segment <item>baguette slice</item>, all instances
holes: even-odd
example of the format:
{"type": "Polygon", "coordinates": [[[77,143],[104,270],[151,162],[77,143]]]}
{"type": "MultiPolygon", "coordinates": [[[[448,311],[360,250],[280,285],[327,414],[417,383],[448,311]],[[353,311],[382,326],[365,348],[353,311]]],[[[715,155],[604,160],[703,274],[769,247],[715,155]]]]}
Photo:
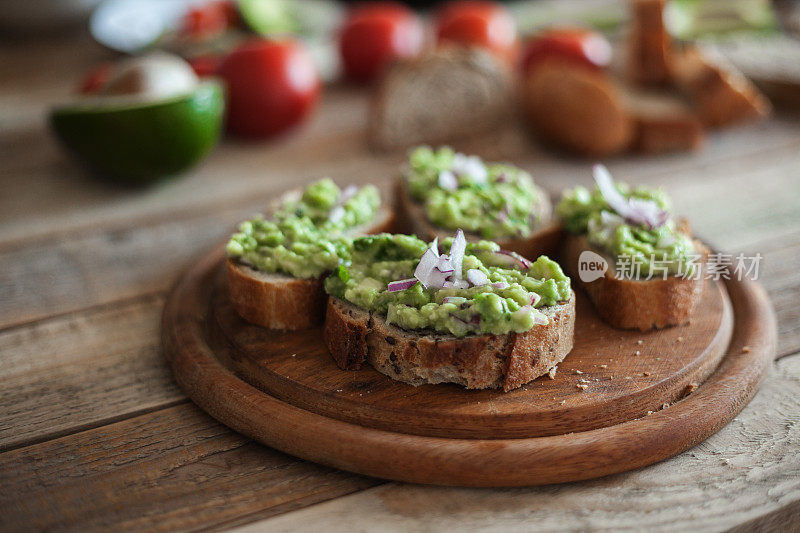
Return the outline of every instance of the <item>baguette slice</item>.
{"type": "MultiPolygon", "coordinates": [[[[562,265],[570,277],[582,287],[588,295],[601,319],[613,327],[621,329],[637,329],[643,331],[687,324],[703,290],[704,279],[702,275],[695,279],[686,279],[673,276],[642,281],[625,279],[617,277],[614,270],[615,260],[603,251],[591,245],[584,236],[568,235],[565,241],[562,265]],[[580,253],[586,250],[590,250],[604,257],[608,263],[609,267],[604,276],[591,282],[587,283],[580,279],[578,268],[580,253]]],[[[694,245],[705,256],[705,247],[696,240],[694,245]]]]}
{"type": "Polygon", "coordinates": [[[599,157],[617,153],[629,147],[634,135],[634,121],[623,104],[619,86],[608,73],[554,60],[544,62],[531,70],[524,81],[522,89],[522,98],[527,116],[535,132],[546,141],[584,156],[599,157]]]}
{"type": "Polygon", "coordinates": [[[465,48],[452,46],[443,48],[414,59],[401,61],[393,65],[379,87],[371,106],[368,128],[368,139],[374,147],[387,149],[412,146],[417,144],[450,142],[454,139],[475,136],[490,131],[507,120],[511,111],[512,95],[510,70],[504,63],[490,53],[479,48],[465,48]]]}
{"type": "Polygon", "coordinates": [[[705,138],[702,123],[688,104],[677,95],[664,92],[647,92],[626,88],[622,93],[625,106],[634,118],[636,129],[632,148],[642,153],[653,154],[682,150],[695,150],[703,145],[705,138]]]}
{"type": "Polygon", "coordinates": [[[537,326],[524,333],[511,333],[503,335],[476,335],[459,338],[445,334],[407,331],[386,323],[385,318],[368,312],[340,299],[329,298],[324,333],[325,341],[332,356],[341,369],[358,369],[366,361],[377,370],[391,378],[416,386],[424,384],[455,383],[470,389],[502,388],[506,392],[519,387],[546,373],[564,359],[573,347],[575,315],[575,298],[574,292],[569,302],[541,309],[551,320],[547,326],[537,326]]]}
{"type": "MultiPolygon", "coordinates": [[[[308,329],[321,325],[324,315],[325,303],[327,296],[324,290],[323,277],[307,279],[297,278],[281,273],[270,273],[260,272],[240,262],[228,258],[226,265],[229,295],[234,308],[243,319],[253,324],[271,329],[292,330],[308,329]]],[[[380,233],[393,230],[394,219],[392,211],[382,205],[373,222],[368,225],[352,229],[349,233],[356,234],[380,233]]],[[[297,197],[297,191],[292,191],[281,198],[280,202],[297,197]]]]}
{"type": "Polygon", "coordinates": [[[633,14],[627,45],[628,76],[634,83],[648,87],[656,87],[668,85],[671,79],[674,57],[672,39],[668,32],[664,22],[663,13],[665,5],[665,0],[634,0],[632,7],[633,14]]]}
{"type": "Polygon", "coordinates": [[[704,51],[694,46],[689,46],[676,57],[673,75],[676,86],[691,100],[704,125],[711,127],[719,127],[765,117],[771,112],[771,104],[761,92],[739,71],[720,56],[714,54],[708,50],[704,51]]]}
{"type": "MultiPolygon", "coordinates": [[[[542,255],[552,256],[556,253],[563,233],[561,224],[552,215],[552,205],[548,194],[543,190],[537,187],[541,200],[537,206],[537,213],[539,221],[535,226],[535,230],[530,236],[523,238],[509,238],[494,241],[503,249],[516,252],[529,259],[534,259],[542,255]]],[[[410,233],[427,242],[431,241],[436,237],[443,239],[452,236],[453,230],[437,227],[428,220],[425,211],[424,206],[414,201],[408,190],[405,179],[401,176],[396,181],[395,208],[399,224],[410,233]]],[[[482,240],[482,236],[465,231],[465,237],[471,242],[482,240]]]]}

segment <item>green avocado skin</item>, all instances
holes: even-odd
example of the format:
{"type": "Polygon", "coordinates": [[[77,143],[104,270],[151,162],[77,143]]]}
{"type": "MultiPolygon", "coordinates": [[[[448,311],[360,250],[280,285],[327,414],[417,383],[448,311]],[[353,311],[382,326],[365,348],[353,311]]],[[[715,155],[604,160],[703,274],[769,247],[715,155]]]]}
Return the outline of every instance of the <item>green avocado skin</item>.
{"type": "Polygon", "coordinates": [[[50,116],[50,124],[61,141],[103,179],[108,181],[142,185],[152,183],[185,170],[196,164],[212,150],[219,140],[224,113],[224,94],[220,85],[213,82],[203,82],[189,95],[164,101],[125,105],[118,107],[77,105],[53,110],[50,116]]]}

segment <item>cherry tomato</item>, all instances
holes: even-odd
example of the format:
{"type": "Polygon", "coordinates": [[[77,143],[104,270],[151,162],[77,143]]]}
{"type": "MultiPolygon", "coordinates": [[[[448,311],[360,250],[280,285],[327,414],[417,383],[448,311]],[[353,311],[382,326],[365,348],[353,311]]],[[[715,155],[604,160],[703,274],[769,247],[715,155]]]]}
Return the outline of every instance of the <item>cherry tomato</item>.
{"type": "Polygon", "coordinates": [[[377,2],[358,6],[350,10],[340,33],[340,53],[345,74],[351,80],[363,83],[374,80],[396,58],[412,57],[418,54],[422,48],[424,37],[420,21],[411,10],[400,4],[388,2],[377,2]]]}
{"type": "Polygon", "coordinates": [[[181,26],[182,33],[190,37],[200,39],[221,34],[229,28],[235,25],[238,19],[238,13],[235,7],[231,2],[225,1],[212,1],[193,7],[186,12],[183,18],[181,26]]]}
{"type": "Polygon", "coordinates": [[[523,73],[527,73],[538,64],[549,58],[555,58],[595,69],[599,69],[608,65],[611,61],[612,49],[610,44],[602,34],[591,30],[576,28],[561,28],[549,30],[534,39],[525,47],[520,66],[523,73]]]}
{"type": "Polygon", "coordinates": [[[78,92],[82,94],[94,94],[100,92],[101,90],[110,80],[113,68],[112,63],[103,63],[92,70],[84,77],[78,87],[78,92]]]}
{"type": "Polygon", "coordinates": [[[439,44],[450,42],[465,45],[475,45],[485,47],[499,56],[506,59],[511,59],[516,49],[517,35],[515,22],[504,6],[498,3],[489,1],[456,1],[445,5],[438,14],[436,18],[436,33],[439,44]]]}
{"type": "Polygon", "coordinates": [[[203,55],[196,56],[188,60],[189,64],[197,75],[197,76],[202,78],[214,75],[223,59],[221,56],[210,54],[205,54],[203,55]]]}
{"type": "Polygon", "coordinates": [[[290,38],[279,40],[256,39],[243,44],[228,55],[219,66],[217,73],[227,84],[227,126],[232,133],[248,138],[262,138],[272,136],[283,132],[300,122],[310,114],[317,102],[320,90],[320,79],[314,62],[300,42],[290,38]]]}

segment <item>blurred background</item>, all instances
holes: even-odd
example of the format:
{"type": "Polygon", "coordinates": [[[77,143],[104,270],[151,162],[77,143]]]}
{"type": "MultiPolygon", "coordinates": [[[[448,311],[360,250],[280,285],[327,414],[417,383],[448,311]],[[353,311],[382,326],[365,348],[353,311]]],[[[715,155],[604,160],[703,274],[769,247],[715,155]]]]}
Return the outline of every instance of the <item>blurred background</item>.
{"type": "Polygon", "coordinates": [[[800,5],[789,0],[546,0],[422,2],[341,2],[330,0],[0,0],[0,149],[8,156],[3,178],[12,183],[24,176],[25,186],[0,201],[0,219],[8,236],[23,235],[46,221],[88,220],[97,209],[145,215],[178,197],[187,203],[248,202],[325,175],[346,182],[379,181],[392,175],[412,145],[445,143],[490,158],[515,160],[554,193],[569,182],[565,175],[586,176],[589,161],[635,161],[642,175],[675,161],[699,161],[704,150],[717,150],[755,134],[767,144],[771,136],[791,136],[800,97],[800,5]]]}

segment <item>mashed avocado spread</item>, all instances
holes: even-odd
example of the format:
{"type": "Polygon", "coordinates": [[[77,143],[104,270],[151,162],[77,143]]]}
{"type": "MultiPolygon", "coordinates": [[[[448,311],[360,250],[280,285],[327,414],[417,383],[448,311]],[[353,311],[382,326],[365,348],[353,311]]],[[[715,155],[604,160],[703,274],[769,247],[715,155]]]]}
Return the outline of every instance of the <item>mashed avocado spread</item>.
{"type": "Polygon", "coordinates": [[[454,230],[460,228],[488,239],[507,237],[525,237],[531,234],[531,227],[537,220],[538,195],[531,176],[520,169],[508,164],[486,163],[476,156],[467,156],[444,146],[436,151],[424,145],[413,150],[409,157],[409,168],[406,175],[412,199],[423,204],[429,221],[440,227],[454,230]]]}
{"type": "Polygon", "coordinates": [[[227,255],[262,272],[281,272],[300,278],[314,278],[349,262],[351,239],[346,232],[373,220],[380,204],[379,192],[373,185],[360,188],[349,187],[342,190],[330,179],[325,178],[310,185],[298,199],[285,202],[269,221],[260,216],[240,224],[239,231],[231,237],[226,248],[227,255]]]}
{"type": "MultiPolygon", "coordinates": [[[[507,252],[501,252],[497,244],[485,240],[466,244],[461,269],[481,285],[463,282],[462,288],[436,288],[411,279],[421,258],[432,245],[412,236],[382,234],[357,238],[353,242],[352,262],[350,266],[340,266],[325,282],[326,291],[334,296],[386,317],[388,323],[410,330],[431,330],[460,337],[470,334],[501,334],[527,331],[537,324],[547,324],[549,318],[539,309],[571,298],[570,280],[555,262],[544,256],[531,263],[507,252]],[[389,283],[405,279],[412,286],[403,290],[389,290],[389,283]]],[[[452,238],[441,243],[443,251],[452,246],[452,238]]]]}
{"type": "MultiPolygon", "coordinates": [[[[692,240],[689,236],[677,230],[675,221],[670,215],[663,224],[653,227],[646,224],[634,223],[624,218],[611,207],[597,186],[592,191],[580,186],[565,192],[556,209],[556,213],[570,233],[586,236],[589,242],[618,258],[627,258],[639,267],[639,272],[643,275],[666,273],[672,275],[682,272],[691,274],[696,266],[693,261],[695,252],[692,240]]],[[[623,198],[653,202],[663,211],[670,212],[671,202],[663,190],[640,187],[631,187],[617,181],[614,185],[623,198]]]]}

